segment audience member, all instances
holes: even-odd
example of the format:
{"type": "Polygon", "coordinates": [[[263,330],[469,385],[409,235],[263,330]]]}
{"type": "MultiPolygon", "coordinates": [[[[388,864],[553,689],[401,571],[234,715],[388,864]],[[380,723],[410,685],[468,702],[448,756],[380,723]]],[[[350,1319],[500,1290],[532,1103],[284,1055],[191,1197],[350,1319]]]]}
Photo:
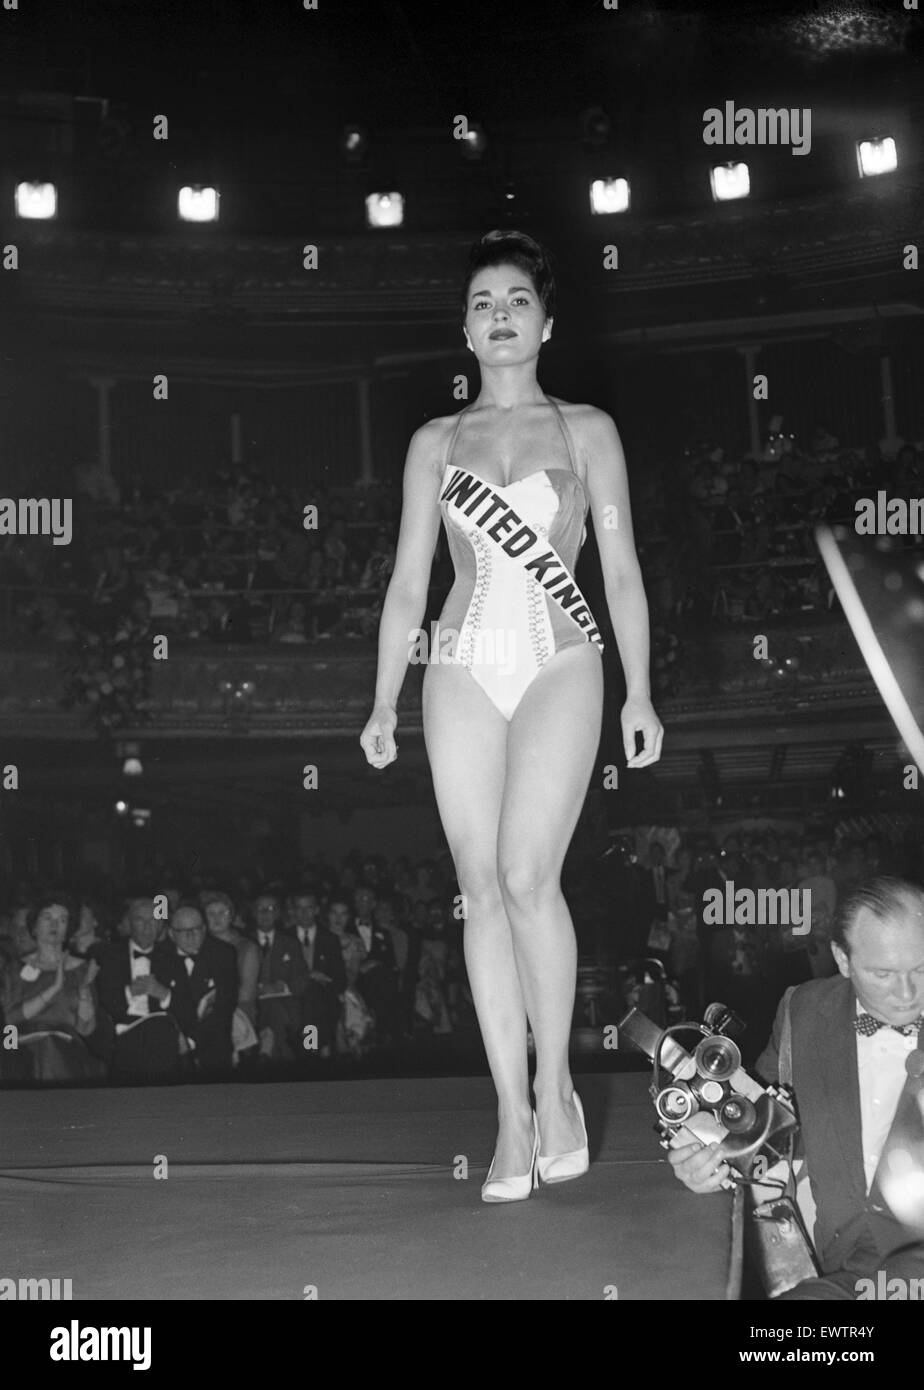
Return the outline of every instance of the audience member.
{"type": "Polygon", "coordinates": [[[115,1033],[111,1070],[112,1079],[125,1083],[141,1081],[175,1081],[180,1078],[183,1058],[189,1053],[188,1038],[194,1032],[196,1016],[187,974],[175,952],[162,939],[163,922],[157,918],[153,898],[132,898],[127,909],[129,939],[110,944],[101,954],[98,987],[99,1001],[114,1025],[115,1033]]]}
{"type": "Polygon", "coordinates": [[[196,906],[179,906],[170,918],[169,935],[178,960],[186,972],[196,1019],[188,1034],[197,1075],[205,1079],[218,1077],[230,1071],[232,1056],[232,1017],[237,1003],[238,991],[237,954],[233,946],[209,934],[204,917],[196,906]]]}
{"type": "Polygon", "coordinates": [[[96,1029],[96,1000],[94,982],[98,969],[97,964],[70,953],[65,944],[72,925],[71,907],[58,897],[47,897],[27,913],[27,928],[34,942],[34,950],[8,966],[3,978],[2,1009],[5,1024],[15,1027],[15,1047],[8,1046],[8,1039],[0,1050],[0,1075],[5,1079],[47,1082],[76,1081],[98,1077],[102,1072],[101,1062],[90,1053],[85,1041],[96,1029]]]}

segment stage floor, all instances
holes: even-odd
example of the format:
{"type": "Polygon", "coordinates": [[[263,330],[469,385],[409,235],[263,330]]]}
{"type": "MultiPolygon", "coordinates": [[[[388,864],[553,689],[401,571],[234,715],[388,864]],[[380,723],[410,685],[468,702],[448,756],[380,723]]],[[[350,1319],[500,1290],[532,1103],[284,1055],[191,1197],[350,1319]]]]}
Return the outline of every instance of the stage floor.
{"type": "Polygon", "coordinates": [[[539,1189],[524,1203],[487,1205],[479,1199],[495,1133],[494,1093],[489,1079],[479,1077],[77,1090],[0,1092],[0,1216],[3,1232],[3,1278],[71,1278],[74,1300],[152,1300],[453,1299],[476,1300],[720,1300],[738,1296],[731,1199],[725,1194],[697,1198],[678,1185],[657,1146],[645,1073],[578,1076],[590,1133],[592,1169],[581,1180],[539,1189]]]}

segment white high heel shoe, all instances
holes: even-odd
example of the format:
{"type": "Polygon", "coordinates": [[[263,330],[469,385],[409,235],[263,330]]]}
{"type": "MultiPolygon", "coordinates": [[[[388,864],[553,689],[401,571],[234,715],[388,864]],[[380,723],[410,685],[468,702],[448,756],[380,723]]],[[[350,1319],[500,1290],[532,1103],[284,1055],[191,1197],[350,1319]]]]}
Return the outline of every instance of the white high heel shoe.
{"type": "Polygon", "coordinates": [[[583,1108],[576,1090],[573,1094],[574,1103],[579,1115],[584,1132],[584,1144],[578,1149],[561,1154],[543,1157],[537,1154],[537,1177],[544,1185],[562,1182],[581,1176],[589,1170],[589,1146],[583,1108]]]}
{"type": "Polygon", "coordinates": [[[534,1139],[529,1171],[525,1174],[507,1178],[492,1178],[496,1154],[492,1159],[486,1179],[481,1188],[481,1199],[486,1202],[505,1202],[523,1200],[529,1197],[531,1192],[538,1184],[538,1180],[536,1171],[539,1143],[538,1125],[535,1113],[533,1111],[534,1131],[534,1139]]]}

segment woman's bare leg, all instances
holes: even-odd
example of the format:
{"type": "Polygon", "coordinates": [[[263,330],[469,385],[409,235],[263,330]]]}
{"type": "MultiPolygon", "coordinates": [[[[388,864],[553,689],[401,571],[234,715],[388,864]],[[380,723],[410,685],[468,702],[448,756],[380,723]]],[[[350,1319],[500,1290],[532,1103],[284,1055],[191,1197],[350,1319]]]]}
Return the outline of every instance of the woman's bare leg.
{"type": "Polygon", "coordinates": [[[511,928],[519,980],[536,1044],[535,1093],[543,1156],[578,1148],[583,1141],[580,1120],[573,1105],[568,1050],[575,995],[577,950],[572,920],[560,886],[561,867],[584,802],[599,744],[602,717],[603,675],[600,654],[589,644],[565,649],[552,658],[530,685],[508,727],[506,779],[498,835],[498,868],[502,894],[511,928]]]}
{"type": "Polygon", "coordinates": [[[460,665],[431,665],[426,671],[423,692],[424,733],[439,811],[465,903],[463,943],[468,978],[498,1100],[498,1134],[494,1177],[511,1177],[528,1171],[532,1145],[532,1126],[528,1076],[526,1012],[515,962],[511,932],[497,875],[497,835],[506,771],[506,749],[509,725],[468,671],[460,665]]]}

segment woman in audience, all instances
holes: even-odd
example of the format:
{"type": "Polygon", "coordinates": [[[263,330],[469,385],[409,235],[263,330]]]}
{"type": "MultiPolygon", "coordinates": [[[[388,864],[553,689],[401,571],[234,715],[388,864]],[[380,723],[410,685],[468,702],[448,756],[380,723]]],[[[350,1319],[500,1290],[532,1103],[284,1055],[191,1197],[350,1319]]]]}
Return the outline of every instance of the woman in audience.
{"type": "Polygon", "coordinates": [[[101,916],[98,907],[86,897],[79,901],[76,924],[67,941],[67,948],[71,955],[87,960],[98,960],[100,953],[107,945],[107,936],[101,924],[101,916]]]}
{"type": "Polygon", "coordinates": [[[237,1003],[232,1020],[233,1064],[238,1065],[241,1056],[257,1046],[259,1039],[256,1029],[257,1017],[257,986],[260,967],[260,951],[256,941],[232,925],[234,917],[234,905],[229,895],[217,890],[206,890],[200,894],[200,904],[210,935],[234,948],[237,954],[239,986],[237,1003]]]}
{"type": "Polygon", "coordinates": [[[17,1047],[0,1049],[0,1073],[7,1079],[53,1082],[92,1079],[102,1075],[101,1063],[89,1052],[85,1041],[96,1029],[96,1000],[93,982],[98,970],[96,962],[81,959],[67,950],[66,941],[74,923],[72,906],[60,895],[43,897],[27,914],[26,924],[35,948],[21,960],[8,967],[3,980],[2,1001],[5,1024],[17,1028],[17,1047]]]}

